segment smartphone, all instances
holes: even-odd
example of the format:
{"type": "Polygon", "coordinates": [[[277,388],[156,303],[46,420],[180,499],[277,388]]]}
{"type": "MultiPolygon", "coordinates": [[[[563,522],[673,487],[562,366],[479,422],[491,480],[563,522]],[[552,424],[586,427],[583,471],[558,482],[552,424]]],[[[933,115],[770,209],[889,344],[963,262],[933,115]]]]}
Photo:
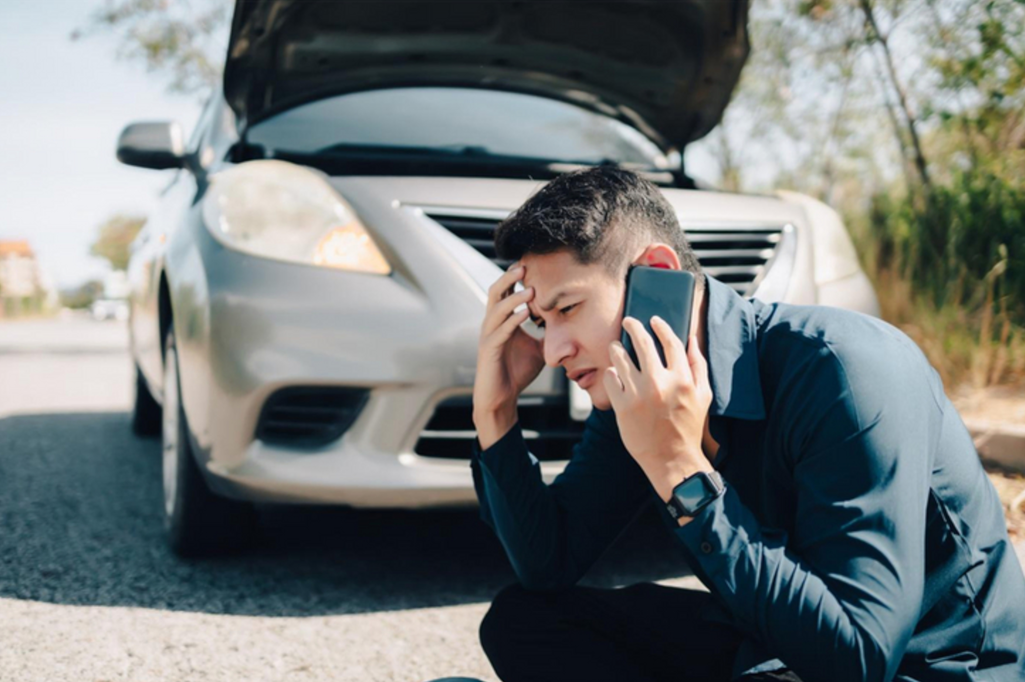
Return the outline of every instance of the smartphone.
{"type": "MultiPolygon", "coordinates": [[[[651,327],[651,317],[657,315],[666,321],[687,347],[689,339],[696,279],[694,274],[686,271],[633,265],[627,272],[624,317],[630,316],[640,321],[653,338],[664,368],[666,363],[664,350],[658,336],[651,327]]],[[[629,333],[622,328],[621,341],[637,368],[641,368],[629,333]]]]}

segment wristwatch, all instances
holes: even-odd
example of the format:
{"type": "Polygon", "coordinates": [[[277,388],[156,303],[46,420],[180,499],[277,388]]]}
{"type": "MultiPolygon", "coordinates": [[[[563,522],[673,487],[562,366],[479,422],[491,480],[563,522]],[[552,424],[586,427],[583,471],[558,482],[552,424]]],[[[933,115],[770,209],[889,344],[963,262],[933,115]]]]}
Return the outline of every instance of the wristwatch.
{"type": "Polygon", "coordinates": [[[682,517],[693,517],[706,506],[722,495],[725,491],[725,484],[720,474],[714,470],[710,472],[701,471],[686,478],[682,482],[675,486],[666,505],[671,516],[675,519],[682,517]]]}

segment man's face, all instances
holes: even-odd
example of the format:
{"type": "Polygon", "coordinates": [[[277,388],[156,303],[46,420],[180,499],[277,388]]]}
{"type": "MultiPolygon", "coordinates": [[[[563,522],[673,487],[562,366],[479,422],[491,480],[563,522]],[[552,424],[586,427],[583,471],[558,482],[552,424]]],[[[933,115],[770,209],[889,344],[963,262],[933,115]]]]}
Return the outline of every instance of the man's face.
{"type": "Polygon", "coordinates": [[[525,268],[523,287],[534,287],[535,293],[528,306],[531,318],[544,328],[544,360],[549,367],[565,367],[568,376],[588,392],[595,408],[609,410],[611,405],[603,384],[604,370],[610,366],[609,343],[620,338],[626,281],[616,281],[601,264],[581,265],[568,250],[544,255],[528,254],[519,261],[525,268]],[[580,375],[584,370],[593,370],[588,374],[580,375]]]}

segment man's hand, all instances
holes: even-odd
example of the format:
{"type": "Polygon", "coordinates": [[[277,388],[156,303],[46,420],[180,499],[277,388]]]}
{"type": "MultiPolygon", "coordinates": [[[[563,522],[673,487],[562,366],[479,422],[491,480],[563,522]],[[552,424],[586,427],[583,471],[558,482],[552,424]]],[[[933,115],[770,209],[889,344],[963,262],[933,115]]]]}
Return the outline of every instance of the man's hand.
{"type": "Polygon", "coordinates": [[[624,318],[623,327],[629,333],[640,364],[638,371],[622,344],[615,340],[610,346],[610,358],[614,366],[606,369],[603,380],[615,413],[623,444],[641,467],[662,499],[668,501],[673,488],[685,478],[699,471],[710,471],[714,469],[702,449],[702,438],[712,396],[706,362],[699,349],[696,337],[691,336],[688,349],[666,322],[657,316],[650,321],[663,346],[668,367],[663,366],[653,340],[639,320],[630,317],[624,318]]]}
{"type": "Polygon", "coordinates": [[[527,308],[515,313],[515,308],[533,299],[533,288],[528,288],[514,293],[515,284],[523,278],[525,270],[521,264],[504,273],[489,289],[487,307],[481,329],[473,396],[473,417],[482,449],[487,449],[512,427],[517,417],[516,406],[519,395],[538,375],[544,366],[543,343],[531,336],[519,327],[528,317],[527,308]]]}

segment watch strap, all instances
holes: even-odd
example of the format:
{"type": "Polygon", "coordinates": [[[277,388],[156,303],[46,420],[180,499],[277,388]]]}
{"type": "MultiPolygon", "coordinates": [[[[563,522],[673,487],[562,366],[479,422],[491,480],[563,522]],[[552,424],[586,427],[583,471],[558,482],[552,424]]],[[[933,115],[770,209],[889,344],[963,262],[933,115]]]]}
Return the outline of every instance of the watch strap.
{"type": "Polygon", "coordinates": [[[688,477],[674,488],[670,498],[666,503],[667,509],[674,520],[683,517],[693,517],[709,504],[722,495],[725,491],[725,483],[718,471],[714,470],[710,472],[699,472],[688,477]],[[701,495],[695,500],[692,488],[696,485],[701,485],[703,489],[701,495]],[[692,494],[684,495],[684,491],[692,494]]]}

